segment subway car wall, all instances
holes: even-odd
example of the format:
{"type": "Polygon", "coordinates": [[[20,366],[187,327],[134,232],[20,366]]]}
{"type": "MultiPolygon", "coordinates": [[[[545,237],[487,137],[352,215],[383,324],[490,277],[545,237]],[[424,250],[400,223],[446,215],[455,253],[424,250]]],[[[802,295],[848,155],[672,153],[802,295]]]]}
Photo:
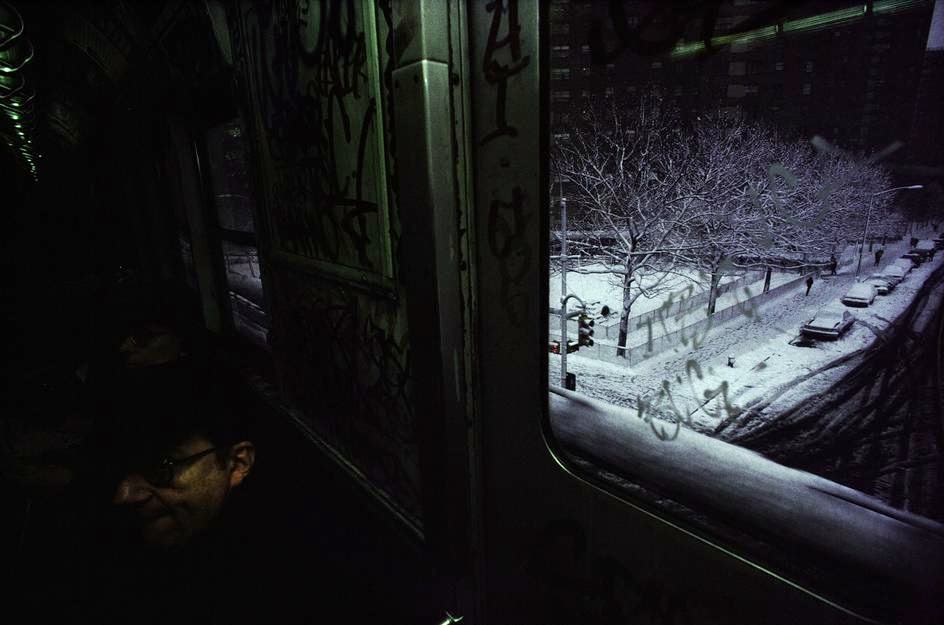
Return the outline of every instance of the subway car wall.
{"type": "Polygon", "coordinates": [[[942,3],[919,0],[811,3],[711,1],[682,4],[593,0],[171,0],[91,2],[0,0],[0,156],[9,226],[4,232],[6,351],[0,449],[2,549],[15,580],[2,622],[492,623],[941,623],[944,578],[943,271],[940,267],[944,125],[933,103],[940,93],[942,3]],[[857,282],[864,247],[868,269],[881,270],[905,253],[921,263],[864,308],[838,341],[806,340],[786,317],[841,298],[857,282]],[[868,68],[830,65],[838,46],[870,53],[868,68]],[[816,383],[820,394],[775,411],[790,387],[816,383]],[[810,374],[786,385],[778,359],[810,374]],[[702,383],[690,396],[674,391],[684,376],[702,383]],[[768,344],[778,358],[749,361],[768,344]]]}

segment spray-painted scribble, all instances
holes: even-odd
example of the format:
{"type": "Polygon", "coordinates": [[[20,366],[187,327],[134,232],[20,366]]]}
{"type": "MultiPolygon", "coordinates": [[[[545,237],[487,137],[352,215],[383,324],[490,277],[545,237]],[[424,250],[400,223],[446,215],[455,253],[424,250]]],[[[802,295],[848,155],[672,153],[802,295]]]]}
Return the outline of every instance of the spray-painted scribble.
{"type": "Polygon", "coordinates": [[[508,80],[521,72],[530,63],[530,55],[522,55],[522,48],[520,36],[521,28],[518,17],[518,0],[493,0],[486,4],[486,10],[493,16],[482,61],[482,70],[488,83],[496,87],[495,96],[495,128],[491,130],[480,140],[481,145],[501,136],[517,137],[517,129],[507,121],[508,80]],[[503,64],[496,58],[499,52],[506,49],[509,61],[503,64]],[[504,25],[506,35],[501,38],[501,30],[504,25]]]}
{"type": "Polygon", "coordinates": [[[510,201],[496,199],[491,202],[488,218],[488,247],[500,262],[502,304],[512,324],[519,325],[529,320],[532,307],[530,298],[522,282],[534,261],[532,251],[527,242],[526,233],[532,218],[531,214],[526,211],[524,194],[519,186],[512,187],[510,201]]]}
{"type": "Polygon", "coordinates": [[[399,227],[394,205],[396,183],[392,160],[394,141],[386,120],[392,119],[392,74],[395,50],[391,2],[282,0],[273,4],[253,2],[234,3],[230,23],[237,77],[252,97],[244,103],[262,190],[260,203],[268,231],[267,251],[280,252],[266,271],[273,323],[270,340],[281,389],[310,427],[417,524],[421,525],[420,485],[409,334],[403,302],[364,288],[341,269],[356,269],[360,275],[392,277],[399,227]]]}
{"type": "Polygon", "coordinates": [[[278,248],[287,253],[378,273],[386,272],[390,237],[383,216],[387,190],[376,188],[377,176],[386,164],[377,162],[375,144],[380,141],[375,84],[382,77],[370,75],[368,43],[370,39],[364,28],[364,18],[357,3],[335,0],[317,3],[304,0],[267,9],[261,5],[247,10],[244,33],[253,52],[247,62],[253,81],[260,86],[255,103],[264,133],[266,150],[274,165],[269,176],[269,196],[280,200],[271,202],[271,226],[278,248]]]}

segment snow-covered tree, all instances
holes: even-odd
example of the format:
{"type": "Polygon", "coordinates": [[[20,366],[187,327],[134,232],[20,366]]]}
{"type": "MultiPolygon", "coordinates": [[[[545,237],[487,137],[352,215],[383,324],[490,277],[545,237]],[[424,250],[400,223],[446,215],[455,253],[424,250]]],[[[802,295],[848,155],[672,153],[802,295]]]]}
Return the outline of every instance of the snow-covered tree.
{"type": "Polygon", "coordinates": [[[564,135],[556,136],[552,146],[551,171],[555,189],[569,199],[568,252],[588,261],[576,271],[612,274],[620,282],[623,294],[618,337],[619,355],[625,356],[631,308],[639,297],[651,297],[673,286],[670,276],[698,269],[706,275],[709,285],[708,314],[714,314],[719,284],[726,273],[766,267],[768,278],[772,267],[825,266],[841,244],[862,238],[871,197],[873,223],[888,219],[888,199],[875,193],[888,187],[888,175],[875,163],[838,152],[818,152],[810,142],[789,141],[762,123],[749,121],[738,111],[705,112],[686,127],[672,109],[655,94],[648,94],[630,105],[610,99],[589,103],[564,135]]]}
{"type": "MultiPolygon", "coordinates": [[[[569,209],[568,243],[570,254],[578,254],[592,261],[596,268],[580,270],[611,274],[619,280],[623,290],[618,345],[625,349],[629,330],[628,321],[633,303],[641,296],[651,297],[670,286],[668,278],[691,261],[693,249],[689,234],[697,205],[684,184],[684,176],[691,158],[691,150],[675,112],[656,95],[650,94],[630,104],[609,98],[589,104],[576,119],[566,137],[559,138],[552,147],[552,179],[562,182],[569,209]]],[[[627,356],[624,349],[618,349],[619,356],[627,356]]]]}
{"type": "Polygon", "coordinates": [[[765,267],[769,277],[770,267],[799,266],[826,266],[841,242],[861,238],[872,200],[872,220],[887,215],[887,199],[875,193],[889,186],[888,176],[877,163],[843,154],[819,154],[810,143],[785,140],[773,129],[760,123],[746,121],[737,111],[703,115],[693,133],[696,153],[689,183],[704,205],[693,233],[701,244],[698,262],[709,277],[708,315],[714,312],[718,286],[723,275],[735,269],[765,267]]]}

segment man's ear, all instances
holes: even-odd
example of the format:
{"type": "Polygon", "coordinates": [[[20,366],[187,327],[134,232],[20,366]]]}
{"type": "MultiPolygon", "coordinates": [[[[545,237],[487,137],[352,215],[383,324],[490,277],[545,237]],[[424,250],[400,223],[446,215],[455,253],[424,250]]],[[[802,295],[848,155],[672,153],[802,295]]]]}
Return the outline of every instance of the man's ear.
{"type": "Polygon", "coordinates": [[[232,446],[230,452],[230,471],[229,480],[231,488],[239,485],[250,473],[254,464],[255,458],[255,447],[253,443],[248,441],[242,441],[232,446]]]}

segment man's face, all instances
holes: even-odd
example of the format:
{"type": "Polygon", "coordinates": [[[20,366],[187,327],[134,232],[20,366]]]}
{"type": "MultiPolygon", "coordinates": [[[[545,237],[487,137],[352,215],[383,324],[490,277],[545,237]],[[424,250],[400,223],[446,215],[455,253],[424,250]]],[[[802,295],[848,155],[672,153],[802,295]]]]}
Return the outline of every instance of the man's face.
{"type": "MultiPolygon", "coordinates": [[[[129,472],[119,483],[113,498],[113,503],[128,512],[146,543],[165,548],[181,545],[211,525],[219,513],[230,490],[242,482],[250,470],[254,459],[254,449],[251,443],[243,442],[221,452],[225,459],[222,463],[216,453],[208,453],[189,461],[176,463],[169,483],[156,485],[141,473],[129,472]]],[[[204,437],[194,436],[178,445],[166,455],[173,461],[189,458],[214,448],[204,437]]]]}

